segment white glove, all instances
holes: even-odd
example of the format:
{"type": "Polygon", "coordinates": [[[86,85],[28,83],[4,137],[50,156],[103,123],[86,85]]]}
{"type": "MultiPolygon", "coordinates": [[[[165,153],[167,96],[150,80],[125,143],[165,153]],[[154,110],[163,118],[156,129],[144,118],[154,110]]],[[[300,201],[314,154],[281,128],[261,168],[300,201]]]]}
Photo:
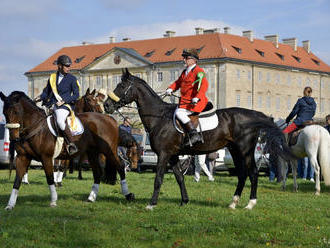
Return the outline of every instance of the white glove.
{"type": "Polygon", "coordinates": [[[173,90],[174,89],[168,88],[166,91],[166,95],[169,96],[172,94],[173,90]]]}
{"type": "Polygon", "coordinates": [[[197,104],[200,99],[196,97],[191,100],[192,104],[197,104]]]}

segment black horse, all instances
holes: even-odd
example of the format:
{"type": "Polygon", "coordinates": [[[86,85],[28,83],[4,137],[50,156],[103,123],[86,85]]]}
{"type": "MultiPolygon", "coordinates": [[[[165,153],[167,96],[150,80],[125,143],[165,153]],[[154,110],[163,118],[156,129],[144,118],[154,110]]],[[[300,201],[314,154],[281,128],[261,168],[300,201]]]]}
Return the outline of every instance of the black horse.
{"type": "Polygon", "coordinates": [[[267,143],[267,147],[270,147],[269,152],[280,156],[286,159],[291,156],[290,151],[284,141],[284,137],[280,129],[274,124],[272,119],[260,112],[241,108],[230,108],[215,110],[219,121],[218,125],[215,129],[203,132],[204,143],[198,144],[192,147],[183,146],[184,135],[178,132],[173,125],[173,114],[178,105],[165,103],[145,81],[130,74],[127,69],[123,71],[122,80],[117,86],[114,92],[113,100],[108,99],[104,105],[106,111],[111,112],[115,109],[135,101],[136,102],[139,114],[146,130],[150,135],[151,147],[158,156],[157,170],[154,185],[154,191],[150,203],[147,208],[152,209],[157,203],[161,185],[163,181],[164,174],[168,161],[173,167],[173,171],[181,191],[181,206],[189,201],[183,177],[178,161],[178,155],[185,154],[205,154],[216,151],[221,148],[227,147],[232,155],[238,176],[238,182],[230,208],[235,208],[238,202],[245,184],[248,175],[251,182],[250,202],[245,208],[252,209],[256,204],[258,176],[258,171],[254,157],[254,152],[260,132],[267,143]]]}

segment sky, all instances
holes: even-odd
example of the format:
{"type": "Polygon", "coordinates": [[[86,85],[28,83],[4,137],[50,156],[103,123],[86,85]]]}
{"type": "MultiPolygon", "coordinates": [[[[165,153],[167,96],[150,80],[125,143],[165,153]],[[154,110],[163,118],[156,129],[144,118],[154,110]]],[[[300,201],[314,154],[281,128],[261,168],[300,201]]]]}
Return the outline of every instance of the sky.
{"type": "MultiPolygon", "coordinates": [[[[263,39],[267,35],[278,34],[281,43],[282,39],[296,37],[300,47],[303,40],[310,40],[312,52],[326,63],[330,65],[330,0],[253,0],[245,1],[233,0],[229,1],[217,0],[191,1],[171,0],[164,1],[136,0],[35,0],[0,0],[0,91],[7,95],[14,90],[19,90],[27,92],[27,78],[23,75],[63,47],[79,45],[84,41],[95,43],[107,43],[111,35],[119,41],[126,37],[136,40],[162,37],[166,30],[176,31],[176,36],[189,35],[195,34],[195,27],[201,27],[205,29],[231,27],[231,33],[239,35],[246,30],[252,30],[256,38],[263,39]]],[[[0,101],[0,115],[2,112],[2,101],[0,101]]]]}

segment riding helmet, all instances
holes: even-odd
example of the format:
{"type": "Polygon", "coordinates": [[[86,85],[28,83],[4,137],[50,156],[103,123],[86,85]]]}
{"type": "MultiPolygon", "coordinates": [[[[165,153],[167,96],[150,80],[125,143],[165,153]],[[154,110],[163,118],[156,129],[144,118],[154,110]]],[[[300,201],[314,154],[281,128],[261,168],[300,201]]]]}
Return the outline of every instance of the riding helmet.
{"type": "Polygon", "coordinates": [[[199,58],[197,49],[193,48],[188,48],[190,49],[183,49],[182,56],[185,57],[192,57],[198,60],[199,58]]]}
{"type": "Polygon", "coordinates": [[[60,55],[57,60],[57,64],[59,65],[60,64],[67,66],[70,66],[72,63],[71,58],[69,56],[65,55],[60,55]]]}

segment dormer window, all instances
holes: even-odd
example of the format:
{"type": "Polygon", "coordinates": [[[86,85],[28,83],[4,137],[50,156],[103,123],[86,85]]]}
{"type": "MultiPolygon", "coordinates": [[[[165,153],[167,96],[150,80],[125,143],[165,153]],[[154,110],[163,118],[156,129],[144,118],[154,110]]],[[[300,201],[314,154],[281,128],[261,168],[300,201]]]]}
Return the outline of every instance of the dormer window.
{"type": "Polygon", "coordinates": [[[57,65],[57,60],[54,60],[53,63],[53,65],[57,65]]]}
{"type": "Polygon", "coordinates": [[[300,58],[293,55],[292,56],[296,61],[300,63],[301,61],[301,59],[300,58]]]}
{"type": "Polygon", "coordinates": [[[80,63],[85,57],[85,55],[80,57],[75,59],[75,63],[80,63]]]}
{"type": "Polygon", "coordinates": [[[242,49],[234,46],[232,46],[240,55],[242,53],[242,49]]]}
{"type": "Polygon", "coordinates": [[[164,54],[167,56],[173,55],[172,54],[176,49],[177,48],[172,48],[174,49],[169,50],[164,54]]]}
{"type": "Polygon", "coordinates": [[[284,60],[284,55],[278,53],[274,53],[282,60],[284,60]]]}
{"type": "Polygon", "coordinates": [[[155,50],[151,50],[153,51],[147,52],[144,56],[146,57],[150,57],[154,54],[155,50]]]}
{"type": "Polygon", "coordinates": [[[311,60],[317,65],[320,65],[320,62],[314,59],[311,60]]]}
{"type": "Polygon", "coordinates": [[[264,57],[264,52],[257,49],[255,49],[256,51],[260,56],[264,57]]]}

